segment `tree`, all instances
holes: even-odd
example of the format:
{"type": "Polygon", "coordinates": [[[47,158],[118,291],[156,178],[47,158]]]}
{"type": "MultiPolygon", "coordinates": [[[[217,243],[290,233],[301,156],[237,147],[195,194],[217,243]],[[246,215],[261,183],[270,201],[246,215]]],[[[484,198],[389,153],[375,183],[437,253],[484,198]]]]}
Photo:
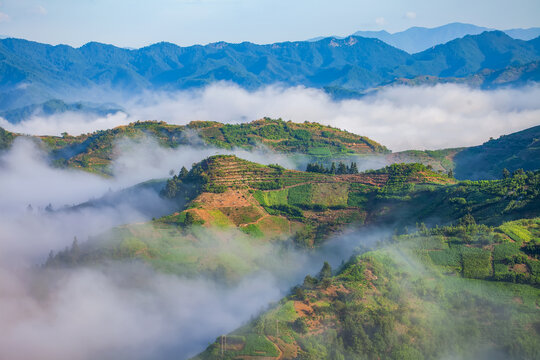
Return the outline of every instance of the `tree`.
{"type": "Polygon", "coordinates": [[[502,171],[502,174],[504,179],[508,179],[510,176],[510,171],[506,168],[505,167],[502,171]]]}
{"type": "Polygon", "coordinates": [[[330,278],[332,275],[332,269],[329,263],[325,261],[321,270],[319,273],[318,277],[321,281],[323,279],[330,278]]]}
{"type": "Polygon", "coordinates": [[[351,162],[351,164],[349,172],[351,174],[356,174],[360,171],[358,171],[357,163],[355,162],[351,162]]]}
{"type": "Polygon", "coordinates": [[[319,281],[315,278],[309,275],[307,275],[304,279],[303,286],[309,288],[315,286],[318,282],[319,281]]]}
{"type": "Polygon", "coordinates": [[[176,181],[175,181],[172,179],[171,179],[167,181],[165,189],[163,195],[168,198],[171,199],[175,198],[178,190],[177,188],[176,181]]]}
{"type": "Polygon", "coordinates": [[[450,178],[454,178],[454,174],[452,169],[451,168],[448,172],[448,177],[450,178]]]}
{"type": "Polygon", "coordinates": [[[346,174],[348,172],[346,166],[343,162],[339,162],[337,169],[337,174],[346,174]]]}
{"type": "Polygon", "coordinates": [[[304,317],[299,317],[294,321],[293,325],[294,329],[298,332],[302,334],[304,334],[308,332],[308,326],[304,317]]]}
{"type": "Polygon", "coordinates": [[[297,300],[302,301],[304,301],[306,297],[305,298],[305,293],[302,287],[297,286],[297,287],[294,288],[293,293],[297,300]]]}
{"type": "Polygon", "coordinates": [[[336,166],[334,162],[331,163],[330,171],[328,171],[332,174],[335,174],[336,172],[336,166]]]}
{"type": "Polygon", "coordinates": [[[459,225],[464,226],[472,226],[476,225],[476,222],[473,216],[469,213],[467,214],[459,220],[459,225]]]}
{"type": "Polygon", "coordinates": [[[188,173],[189,173],[187,169],[183,166],[182,167],[179,173],[179,178],[181,179],[185,179],[183,178],[187,177],[188,173]]]}

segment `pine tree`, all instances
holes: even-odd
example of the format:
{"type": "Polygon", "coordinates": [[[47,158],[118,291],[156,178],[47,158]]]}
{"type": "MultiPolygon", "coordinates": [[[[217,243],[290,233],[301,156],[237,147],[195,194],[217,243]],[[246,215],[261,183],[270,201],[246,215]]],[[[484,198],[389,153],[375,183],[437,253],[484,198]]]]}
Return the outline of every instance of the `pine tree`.
{"type": "Polygon", "coordinates": [[[325,261],[321,270],[319,273],[318,278],[321,280],[326,278],[330,278],[332,275],[332,269],[329,263],[325,261]]]}
{"type": "Polygon", "coordinates": [[[177,188],[176,181],[172,180],[168,180],[166,184],[165,191],[164,189],[163,196],[164,196],[170,199],[172,199],[176,197],[177,192],[177,188]]]}
{"type": "Polygon", "coordinates": [[[183,166],[180,171],[179,174],[179,178],[182,179],[186,178],[188,174],[189,173],[187,169],[183,166]]]}
{"type": "Polygon", "coordinates": [[[351,162],[351,164],[349,172],[351,174],[356,174],[358,173],[358,169],[357,164],[356,162],[351,162]]]}
{"type": "Polygon", "coordinates": [[[332,162],[329,172],[329,173],[334,174],[336,173],[336,166],[334,162],[332,162]]]}
{"type": "Polygon", "coordinates": [[[346,165],[342,162],[340,161],[338,165],[337,172],[337,174],[346,174],[348,172],[347,169],[346,165]]]}

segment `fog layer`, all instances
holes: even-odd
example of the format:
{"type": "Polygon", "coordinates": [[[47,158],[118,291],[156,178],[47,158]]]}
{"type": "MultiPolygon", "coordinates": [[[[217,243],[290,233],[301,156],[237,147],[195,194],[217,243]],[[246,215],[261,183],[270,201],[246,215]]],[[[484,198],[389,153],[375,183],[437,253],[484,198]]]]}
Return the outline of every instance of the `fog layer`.
{"type": "Polygon", "coordinates": [[[490,91],[476,90],[464,86],[449,84],[426,87],[389,87],[359,99],[334,101],[323,91],[311,88],[270,86],[251,92],[229,83],[218,83],[199,90],[182,91],[174,93],[149,93],[121,104],[130,115],[120,113],[99,119],[67,113],[49,118],[34,117],[15,126],[0,118],[0,126],[13,131],[32,134],[59,134],[65,131],[73,135],[116,126],[138,120],[161,120],[176,124],[185,124],[194,120],[209,120],[230,123],[247,122],[266,116],[299,122],[310,121],[335,126],[373,139],[395,151],[410,149],[434,149],[475,145],[483,143],[490,137],[495,137],[538,125],[540,116],[540,86],[534,85],[516,89],[502,89],[490,91]]]}

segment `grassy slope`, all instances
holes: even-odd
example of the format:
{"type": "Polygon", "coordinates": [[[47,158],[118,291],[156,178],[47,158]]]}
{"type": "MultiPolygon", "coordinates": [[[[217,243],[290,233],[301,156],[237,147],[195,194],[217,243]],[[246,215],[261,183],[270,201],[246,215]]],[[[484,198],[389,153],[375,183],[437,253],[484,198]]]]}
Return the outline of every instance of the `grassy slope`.
{"type": "MultiPolygon", "coordinates": [[[[300,359],[433,358],[442,355],[470,358],[482,355],[521,358],[538,357],[540,291],[526,284],[539,284],[540,219],[522,220],[501,224],[506,219],[538,215],[540,173],[522,173],[505,180],[457,182],[417,164],[395,164],[384,169],[363,174],[333,175],[286,170],[278,166],[264,166],[230,156],[212,156],[195,166],[190,172],[170,179],[164,193],[171,189],[170,198],[190,200],[188,208],[149,223],[119,227],[97,239],[59,253],[47,263],[76,265],[120,259],[143,260],[161,271],[190,276],[204,275],[233,283],[246,274],[265,269],[286,271],[288,238],[292,235],[298,246],[316,246],[332,232],[352,223],[407,225],[435,218],[437,224],[459,222],[458,226],[428,229],[419,224],[420,232],[397,237],[384,248],[354,258],[334,276],[317,279],[307,278],[303,285],[269,311],[228,336],[224,359],[259,357],[300,359]],[[473,214],[479,223],[501,225],[495,228],[475,224],[473,214]]],[[[198,357],[204,359],[220,359],[221,348],[219,340],[198,357]]]]}
{"type": "MultiPolygon", "coordinates": [[[[393,165],[382,170],[362,174],[332,175],[286,170],[278,166],[264,166],[231,156],[213,156],[198,164],[187,174],[170,178],[163,193],[180,204],[179,211],[146,224],[120,227],[81,247],[81,252],[75,256],[75,263],[81,263],[129,258],[146,261],[164,271],[191,276],[202,274],[224,275],[229,280],[237,279],[247,273],[262,267],[261,256],[277,248],[268,244],[288,246],[291,238],[297,247],[316,247],[330,235],[349,225],[377,224],[404,230],[422,222],[433,225],[454,223],[472,214],[479,223],[493,225],[523,217],[538,216],[540,173],[518,175],[506,180],[455,183],[453,179],[430,171],[421,164],[393,165]],[[229,240],[235,238],[233,250],[228,251],[229,240]],[[226,235],[212,236],[214,230],[226,235]]],[[[71,263],[73,256],[68,252],[60,252],[52,262],[71,263]]]]}
{"type": "Polygon", "coordinates": [[[412,150],[389,154],[385,157],[391,162],[419,162],[445,172],[452,170],[456,178],[465,180],[494,179],[500,179],[505,168],[512,172],[519,169],[530,170],[536,170],[540,168],[540,125],[531,128],[490,140],[481,145],[473,147],[425,151],[412,150]]]}
{"type": "MultiPolygon", "coordinates": [[[[58,166],[68,166],[106,175],[111,175],[110,163],[114,158],[114,143],[123,138],[130,138],[136,141],[146,135],[155,138],[161,146],[175,147],[185,144],[193,144],[194,137],[200,137],[208,145],[224,148],[238,147],[252,150],[258,143],[284,154],[303,154],[317,161],[330,161],[336,159],[347,159],[350,155],[376,156],[383,154],[388,163],[417,162],[429,166],[436,171],[446,173],[452,171],[457,179],[494,179],[501,178],[503,169],[507,168],[511,172],[518,169],[533,170],[540,168],[538,139],[540,135],[540,127],[535,127],[488,141],[482,145],[476,147],[421,151],[413,150],[391,153],[383,146],[367,138],[334,128],[307,122],[301,124],[265,118],[251,123],[235,125],[197,121],[184,126],[170,125],[163,122],[139,122],[117,128],[74,137],[67,135],[62,137],[46,136],[39,137],[50,154],[51,161],[58,166]]],[[[16,135],[0,129],[0,149],[8,148],[16,135]]]]}
{"type": "MultiPolygon", "coordinates": [[[[261,255],[270,258],[268,252],[287,244],[292,237],[299,247],[312,247],[323,241],[331,232],[338,231],[348,224],[363,224],[368,214],[363,207],[363,195],[365,191],[371,192],[370,198],[375,199],[377,190],[390,186],[396,187],[397,174],[383,173],[344,175],[330,175],[287,170],[275,165],[264,166],[231,156],[213,156],[194,166],[188,174],[171,178],[163,192],[170,198],[179,202],[179,211],[146,224],[128,225],[114,229],[80,246],[74,255],[71,248],[50,259],[50,264],[88,263],[126,258],[143,260],[165,271],[184,275],[213,274],[218,276],[222,272],[229,279],[234,280],[250,271],[263,267],[261,255]],[[213,231],[222,232],[224,236],[214,236],[213,231]],[[232,249],[228,249],[230,239],[234,239],[232,249]],[[270,187],[276,190],[259,190],[270,187]]],[[[448,177],[433,173],[418,165],[425,173],[413,171],[401,180],[412,184],[416,183],[443,184],[453,182],[448,177]]]]}
{"type": "Polygon", "coordinates": [[[540,126],[536,126],[525,130],[508,135],[502,136],[497,139],[492,139],[485,143],[479,146],[467,148],[456,155],[454,159],[455,163],[455,171],[456,177],[460,178],[476,179],[474,178],[486,179],[501,178],[503,169],[506,168],[511,172],[521,168],[525,170],[535,170],[540,168],[540,126]]]}
{"type": "Polygon", "coordinates": [[[8,149],[11,145],[13,141],[17,136],[17,134],[12,133],[2,128],[0,128],[0,150],[8,149]]]}
{"type": "Polygon", "coordinates": [[[454,170],[454,158],[456,154],[463,150],[463,148],[455,148],[451,149],[431,150],[410,150],[393,153],[386,156],[386,159],[391,163],[412,162],[421,163],[427,166],[431,166],[436,171],[447,173],[454,170]]]}
{"type": "MultiPolygon", "coordinates": [[[[364,174],[334,175],[287,170],[277,166],[264,166],[231,156],[214,156],[198,164],[192,172],[200,172],[200,176],[204,179],[203,193],[193,200],[190,208],[181,213],[159,220],[171,224],[185,224],[186,214],[193,220],[208,226],[225,223],[235,226],[247,233],[276,236],[281,232],[287,236],[294,235],[298,245],[305,246],[313,246],[315,242],[321,242],[330,232],[341,229],[343,225],[352,223],[363,224],[370,215],[375,205],[387,199],[384,194],[410,190],[416,186],[432,186],[436,188],[455,182],[446,176],[435,173],[418,164],[414,165],[394,165],[383,170],[364,174]]],[[[173,178],[168,182],[174,189],[181,189],[185,181],[173,178]]]]}
{"type": "Polygon", "coordinates": [[[120,139],[127,138],[137,141],[146,135],[156,139],[161,146],[174,147],[192,143],[193,135],[199,136],[208,145],[228,149],[238,147],[250,149],[262,144],[278,152],[287,154],[298,153],[320,158],[339,156],[389,153],[388,149],[368,138],[327,126],[307,122],[299,124],[266,118],[246,124],[227,125],[215,122],[193,122],[185,126],[172,125],[162,122],[150,121],[133,123],[129,125],[77,136],[39,136],[49,154],[54,165],[67,166],[107,175],[111,173],[110,165],[114,157],[114,145],[120,139]]]}
{"type": "MultiPolygon", "coordinates": [[[[499,278],[497,272],[484,277],[482,266],[494,267],[509,260],[502,260],[498,248],[518,244],[513,254],[507,253],[505,258],[511,258],[529,243],[540,244],[540,219],[514,222],[492,229],[472,225],[432,230],[399,237],[392,243],[378,250],[355,256],[333,276],[306,277],[303,285],[294,289],[290,295],[243,327],[227,335],[233,342],[228,342],[221,357],[220,337],[196,359],[240,359],[243,354],[278,358],[273,349],[279,348],[282,359],[425,359],[446,357],[459,358],[500,358],[531,359],[540,356],[540,299],[540,289],[527,285],[504,283],[510,278],[499,278]],[[449,255],[450,262],[455,261],[455,267],[442,262],[441,252],[448,251],[457,246],[463,246],[455,260],[449,255]],[[508,234],[509,230],[526,235],[523,243],[515,242],[508,234]],[[471,261],[470,253],[482,251],[488,254],[486,265],[478,255],[471,261]],[[494,281],[468,279],[480,277],[494,281]]],[[[533,278],[532,269],[538,265],[526,265],[526,272],[509,270],[524,282],[526,277],[533,278]]],[[[538,255],[527,257],[526,263],[539,264],[538,255]]]]}

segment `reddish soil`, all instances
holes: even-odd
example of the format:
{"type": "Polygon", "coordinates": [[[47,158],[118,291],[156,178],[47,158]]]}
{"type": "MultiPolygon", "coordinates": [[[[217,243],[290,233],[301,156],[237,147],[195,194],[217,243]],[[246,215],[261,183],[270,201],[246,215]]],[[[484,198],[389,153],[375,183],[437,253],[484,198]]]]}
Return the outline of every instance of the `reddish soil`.
{"type": "Polygon", "coordinates": [[[367,185],[375,186],[380,187],[384,186],[388,180],[388,174],[349,174],[343,175],[334,176],[334,180],[338,182],[359,183],[367,185]]]}
{"type": "Polygon", "coordinates": [[[515,264],[515,265],[511,267],[511,270],[517,273],[526,273],[528,272],[528,268],[527,268],[526,264],[515,264]]]}
{"type": "Polygon", "coordinates": [[[220,194],[216,193],[203,193],[198,197],[196,201],[201,203],[210,208],[231,207],[241,207],[253,205],[248,199],[246,192],[241,190],[230,190],[230,189],[225,192],[220,194]]]}

